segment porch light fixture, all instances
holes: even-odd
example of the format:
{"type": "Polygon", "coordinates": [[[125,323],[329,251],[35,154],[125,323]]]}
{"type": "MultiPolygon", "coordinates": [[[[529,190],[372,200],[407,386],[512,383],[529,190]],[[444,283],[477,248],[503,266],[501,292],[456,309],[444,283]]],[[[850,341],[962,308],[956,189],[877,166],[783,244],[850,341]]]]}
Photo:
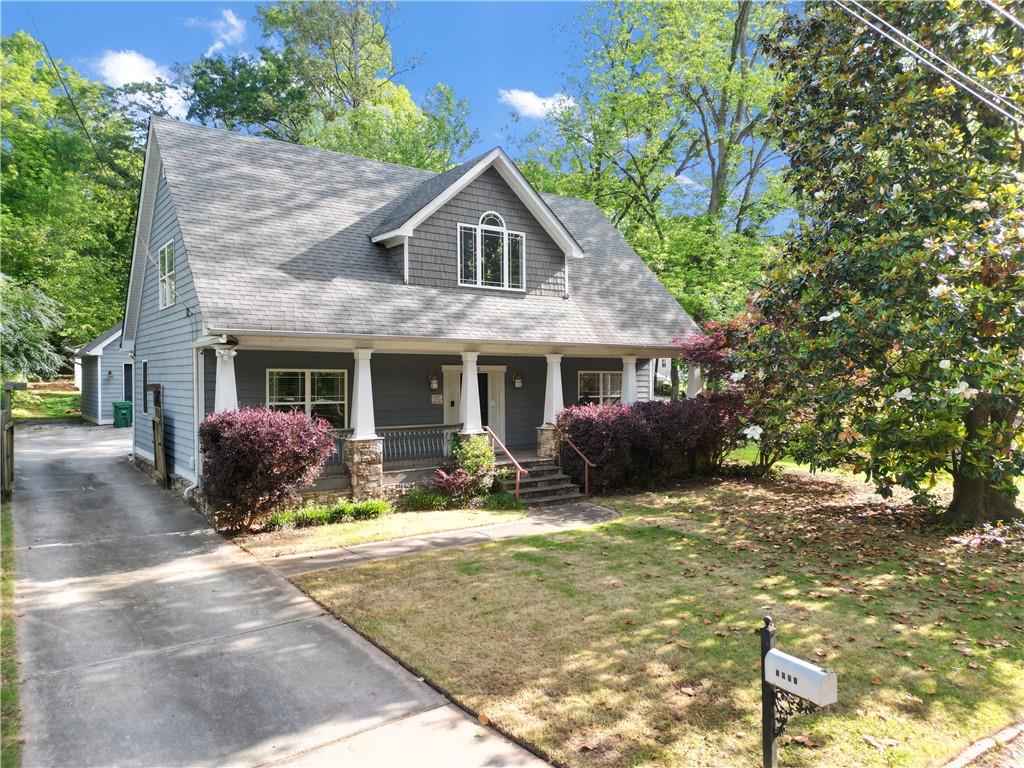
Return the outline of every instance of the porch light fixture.
{"type": "Polygon", "coordinates": [[[523,385],[523,378],[521,374],[517,373],[513,377],[513,385],[515,389],[522,389],[523,385]]]}
{"type": "Polygon", "coordinates": [[[439,379],[436,374],[431,374],[428,379],[429,385],[429,390],[435,391],[439,389],[439,379]]]}

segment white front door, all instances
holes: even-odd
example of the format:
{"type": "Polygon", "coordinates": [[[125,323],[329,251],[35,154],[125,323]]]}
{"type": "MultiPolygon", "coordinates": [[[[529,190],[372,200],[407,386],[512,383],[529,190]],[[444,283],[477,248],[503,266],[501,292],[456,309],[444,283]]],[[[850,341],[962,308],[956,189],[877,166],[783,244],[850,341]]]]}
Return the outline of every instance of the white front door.
{"type": "MultiPolygon", "coordinates": [[[[505,366],[491,366],[483,365],[478,367],[479,374],[486,380],[479,383],[482,410],[482,422],[491,428],[498,438],[504,442],[505,438],[505,366]],[[483,408],[486,397],[486,414],[483,408]]],[[[459,424],[459,412],[461,389],[462,366],[443,366],[444,424],[459,424]]]]}

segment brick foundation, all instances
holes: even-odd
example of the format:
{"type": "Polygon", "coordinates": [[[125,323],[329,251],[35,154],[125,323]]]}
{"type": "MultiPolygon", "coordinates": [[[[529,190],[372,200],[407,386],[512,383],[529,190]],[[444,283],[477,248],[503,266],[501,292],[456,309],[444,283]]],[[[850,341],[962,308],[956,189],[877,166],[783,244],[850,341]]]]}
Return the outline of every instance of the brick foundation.
{"type": "Polygon", "coordinates": [[[544,425],[537,428],[537,451],[538,457],[548,459],[556,459],[558,444],[558,434],[555,426],[544,425]]]}

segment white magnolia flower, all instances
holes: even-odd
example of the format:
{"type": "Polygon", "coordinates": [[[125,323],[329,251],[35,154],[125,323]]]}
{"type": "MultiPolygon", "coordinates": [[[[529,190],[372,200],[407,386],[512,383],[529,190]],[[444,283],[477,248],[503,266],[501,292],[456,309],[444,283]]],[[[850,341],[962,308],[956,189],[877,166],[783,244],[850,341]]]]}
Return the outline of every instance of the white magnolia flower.
{"type": "Polygon", "coordinates": [[[737,383],[741,381],[745,378],[746,374],[746,370],[742,370],[731,373],[729,377],[730,381],[737,383]]]}
{"type": "Polygon", "coordinates": [[[892,187],[891,193],[892,197],[898,197],[902,192],[902,187],[900,183],[895,183],[892,187]]]}
{"type": "Polygon", "coordinates": [[[751,440],[758,441],[763,433],[763,427],[756,425],[751,425],[742,430],[742,434],[751,440]]]}
{"type": "Polygon", "coordinates": [[[818,190],[814,193],[814,197],[817,201],[818,200],[824,199],[826,195],[826,192],[822,190],[818,190]]]}
{"type": "Polygon", "coordinates": [[[944,359],[939,362],[940,369],[947,370],[951,369],[951,361],[947,359],[944,359]]]}
{"type": "Polygon", "coordinates": [[[894,398],[900,400],[911,400],[913,397],[913,391],[908,387],[902,389],[896,393],[895,392],[894,398]]]}
{"type": "Polygon", "coordinates": [[[963,205],[962,208],[965,212],[979,211],[988,210],[988,203],[983,200],[973,200],[963,205]]]}
{"type": "Polygon", "coordinates": [[[978,390],[973,388],[965,381],[960,381],[956,386],[950,389],[950,394],[955,395],[959,395],[967,399],[972,398],[978,394],[978,390]]]}
{"type": "Polygon", "coordinates": [[[819,321],[824,322],[830,322],[836,319],[840,316],[839,310],[833,310],[832,312],[825,315],[819,317],[819,321]]]}
{"type": "Polygon", "coordinates": [[[945,283],[942,283],[929,289],[929,295],[935,298],[942,298],[952,292],[952,287],[945,283]]]}

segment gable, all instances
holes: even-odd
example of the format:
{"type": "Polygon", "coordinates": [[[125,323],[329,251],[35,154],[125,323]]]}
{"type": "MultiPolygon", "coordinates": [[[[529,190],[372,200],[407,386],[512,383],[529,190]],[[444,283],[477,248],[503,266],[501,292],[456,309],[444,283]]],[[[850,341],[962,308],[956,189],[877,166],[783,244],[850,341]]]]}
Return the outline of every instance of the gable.
{"type": "Polygon", "coordinates": [[[579,258],[585,255],[577,239],[546,201],[533,187],[502,149],[495,148],[482,157],[471,160],[444,173],[426,180],[395,201],[388,216],[376,227],[371,235],[372,242],[391,247],[405,238],[413,236],[418,226],[485,172],[492,170],[497,172],[559,246],[566,258],[579,258]]]}
{"type": "Polygon", "coordinates": [[[461,286],[458,279],[458,225],[476,225],[484,213],[494,211],[504,219],[507,229],[524,234],[525,276],[525,293],[559,297],[566,294],[565,258],[561,249],[516,193],[494,168],[488,168],[417,227],[414,234],[408,241],[408,283],[473,292],[491,289],[461,286]]]}

